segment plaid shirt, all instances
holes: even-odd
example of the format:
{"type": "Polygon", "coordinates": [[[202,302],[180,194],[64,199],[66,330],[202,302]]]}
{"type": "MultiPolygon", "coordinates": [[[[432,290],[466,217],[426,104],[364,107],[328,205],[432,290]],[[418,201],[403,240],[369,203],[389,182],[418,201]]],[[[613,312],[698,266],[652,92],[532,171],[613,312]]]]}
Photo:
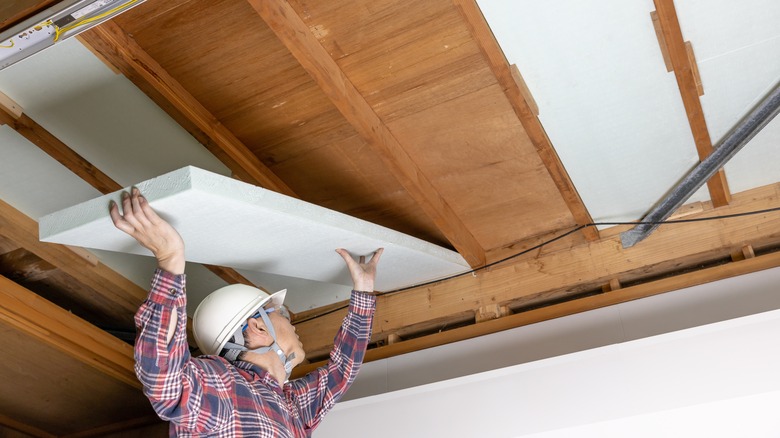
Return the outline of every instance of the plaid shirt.
{"type": "Polygon", "coordinates": [[[170,436],[257,437],[308,437],[353,381],[362,362],[370,336],[376,297],[353,291],[347,316],[337,334],[328,364],[301,378],[285,383],[281,388],[271,375],[261,368],[248,362],[237,361],[233,364],[218,356],[190,357],[186,335],[187,316],[186,311],[185,275],[174,275],[158,269],[155,273],[149,295],[136,314],[137,338],[135,346],[136,374],[158,415],[171,423],[170,436]],[[174,311],[178,314],[177,328],[170,345],[166,345],[166,329],[174,311]]]}

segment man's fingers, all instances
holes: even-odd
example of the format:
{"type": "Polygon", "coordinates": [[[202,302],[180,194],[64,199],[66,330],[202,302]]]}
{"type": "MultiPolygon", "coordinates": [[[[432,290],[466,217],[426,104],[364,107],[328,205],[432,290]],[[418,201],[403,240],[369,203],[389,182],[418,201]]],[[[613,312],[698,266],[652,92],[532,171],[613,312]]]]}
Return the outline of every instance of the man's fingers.
{"type": "Polygon", "coordinates": [[[128,234],[132,235],[135,230],[135,228],[125,220],[119,212],[118,207],[116,203],[112,201],[109,207],[109,213],[113,223],[114,223],[115,227],[128,234]]]}
{"type": "Polygon", "coordinates": [[[369,263],[375,267],[378,263],[380,258],[384,250],[384,248],[378,248],[373,254],[371,259],[369,263]]]}

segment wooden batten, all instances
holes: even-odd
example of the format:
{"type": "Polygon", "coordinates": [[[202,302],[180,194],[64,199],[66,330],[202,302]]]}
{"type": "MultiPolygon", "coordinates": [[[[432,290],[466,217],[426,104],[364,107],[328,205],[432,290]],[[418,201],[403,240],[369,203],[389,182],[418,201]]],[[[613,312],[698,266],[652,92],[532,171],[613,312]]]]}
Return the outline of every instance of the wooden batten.
{"type": "Polygon", "coordinates": [[[485,306],[478,308],[475,313],[475,322],[480,323],[491,320],[503,317],[509,315],[511,312],[507,306],[502,306],[496,303],[492,303],[485,306]]]}
{"type": "Polygon", "coordinates": [[[539,110],[538,106],[521,74],[519,69],[516,64],[510,65],[510,70],[513,78],[525,101],[527,102],[529,109],[534,116],[539,116],[539,110]]]}
{"type": "Polygon", "coordinates": [[[694,82],[699,96],[704,95],[704,91],[698,67],[692,45],[690,41],[686,41],[685,45],[688,61],[691,67],[691,71],[694,78],[694,82]]]}
{"type": "Polygon", "coordinates": [[[650,14],[653,25],[658,42],[664,63],[666,67],[667,72],[671,72],[674,70],[669,53],[669,51],[660,22],[657,11],[651,11],[650,14]]]}
{"type": "Polygon", "coordinates": [[[622,288],[622,286],[618,278],[612,278],[614,279],[610,279],[609,283],[603,286],[602,287],[602,291],[606,293],[606,292],[610,292],[618,290],[622,288]]]}
{"type": "MultiPolygon", "coordinates": [[[[712,153],[713,147],[699,97],[703,92],[701,80],[698,76],[698,68],[695,63],[690,43],[684,41],[673,0],[653,0],[656,7],[655,23],[660,27],[682,98],[697,151],[700,160],[704,159],[712,153]]],[[[720,207],[730,204],[731,196],[724,170],[722,169],[706,182],[714,207],[720,207]]]]}
{"type": "Polygon", "coordinates": [[[754,249],[751,245],[744,245],[740,250],[732,252],[731,257],[732,261],[739,261],[749,259],[756,257],[754,249]]]}

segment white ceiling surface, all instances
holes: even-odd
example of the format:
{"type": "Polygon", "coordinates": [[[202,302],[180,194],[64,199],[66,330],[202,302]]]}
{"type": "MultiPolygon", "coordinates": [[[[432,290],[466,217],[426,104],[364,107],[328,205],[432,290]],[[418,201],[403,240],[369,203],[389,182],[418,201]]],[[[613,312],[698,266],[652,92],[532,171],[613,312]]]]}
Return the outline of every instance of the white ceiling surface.
{"type": "MultiPolygon", "coordinates": [[[[189,165],[194,165],[226,176],[230,171],[122,75],[116,75],[75,39],[69,39],[0,72],[0,90],[19,104],[27,114],[119,184],[128,185],[189,165]]],[[[7,126],[0,127],[0,197],[33,219],[96,197],[100,193],[7,126]]],[[[288,288],[286,303],[294,313],[347,299],[351,288],[256,272],[239,271],[249,279],[270,291],[288,288]]],[[[148,288],[155,263],[148,257],[93,250],[106,265],[126,276],[144,289],[148,288]]],[[[199,265],[187,264],[189,313],[207,294],[227,283],[199,265]]]]}
{"type": "MultiPolygon", "coordinates": [[[[613,0],[557,0],[541,2],[529,0],[477,0],[509,62],[518,66],[540,109],[542,123],[595,222],[638,220],[653,206],[699,161],[673,71],[667,73],[649,13],[655,9],[652,0],[633,1],[613,0]]],[[[701,103],[715,144],[744,114],[780,80],[780,3],[775,0],[719,1],[675,0],[685,38],[693,43],[705,92],[701,103]]],[[[780,157],[780,120],[775,120],[745,147],[726,167],[730,187],[733,193],[780,181],[780,169],[775,165],[780,157]]],[[[708,192],[703,187],[688,202],[709,200],[708,192]]]]}
{"type": "Polygon", "coordinates": [[[363,392],[366,397],[339,403],[317,432],[319,436],[360,436],[365,427],[388,418],[404,418],[403,422],[384,422],[386,428],[372,429],[376,438],[396,436],[509,437],[557,438],[562,437],[730,437],[734,436],[775,437],[780,433],[780,419],[766,410],[780,401],[780,379],[776,371],[780,363],[780,349],[776,341],[780,328],[780,306],[776,285],[780,276],[780,268],[767,270],[548,321],[452,344],[365,364],[347,397],[354,396],[353,391],[363,392]],[[445,370],[434,364],[451,363],[445,370]]]}
{"type": "MultiPolygon", "coordinates": [[[[458,253],[368,222],[224,176],[193,167],[186,167],[137,184],[151,206],[177,229],[185,241],[186,257],[188,261],[238,268],[348,286],[352,285],[348,269],[334,249],[344,247],[356,256],[368,256],[382,246],[384,250],[376,281],[376,289],[387,291],[442,278],[469,270],[468,265],[458,253]]],[[[120,203],[119,191],[56,212],[40,218],[40,235],[42,241],[139,254],[151,254],[129,236],[115,229],[106,211],[110,199],[120,203]]]]}

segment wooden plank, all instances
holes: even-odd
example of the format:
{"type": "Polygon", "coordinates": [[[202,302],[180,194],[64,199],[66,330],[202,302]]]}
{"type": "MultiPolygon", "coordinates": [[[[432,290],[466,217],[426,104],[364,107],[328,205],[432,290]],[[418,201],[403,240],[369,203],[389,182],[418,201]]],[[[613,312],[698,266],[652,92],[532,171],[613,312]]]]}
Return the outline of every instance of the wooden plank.
{"type": "MultiPolygon", "coordinates": [[[[380,296],[374,331],[377,336],[469,311],[489,303],[514,306],[535,297],[556,298],[566,294],[598,290],[613,278],[619,277],[623,283],[665,275],[715,260],[728,258],[733,248],[748,240],[756,249],[780,244],[780,235],[776,231],[780,226],[780,213],[776,212],[719,220],[662,226],[640,247],[623,249],[618,235],[556,251],[531,253],[500,265],[469,275],[395,294],[380,296]]],[[[717,214],[741,213],[779,207],[780,184],[740,193],[729,206],[718,209],[717,214]]],[[[303,322],[297,325],[298,333],[307,350],[316,351],[327,348],[332,341],[331,337],[340,322],[338,314],[331,314],[314,320],[303,322]]],[[[715,212],[711,210],[691,217],[715,216],[715,212]]]]}
{"type": "MultiPolygon", "coordinates": [[[[512,73],[509,65],[499,45],[491,31],[475,0],[452,0],[463,16],[479,46],[522,124],[536,148],[550,175],[558,188],[577,224],[582,225],[593,223],[592,219],[546,133],[540,121],[529,103],[524,97],[512,73]]],[[[598,230],[593,227],[585,227],[582,232],[590,242],[598,239],[598,230]]]]}
{"type": "MultiPolygon", "coordinates": [[[[700,160],[704,159],[712,153],[713,148],[710,136],[699,97],[699,89],[694,71],[698,68],[692,64],[681,30],[673,0],[654,0],[658,19],[669,53],[670,58],[686,112],[691,130],[700,160]]],[[[731,195],[726,178],[725,173],[722,169],[707,182],[708,188],[713,205],[717,207],[728,205],[731,195]]]]}
{"type": "MultiPolygon", "coordinates": [[[[227,156],[231,161],[231,170],[240,175],[243,180],[289,196],[297,197],[295,193],[254,155],[244,144],[167,72],[141,47],[114,22],[108,21],[84,33],[82,37],[96,50],[102,53],[111,52],[120,57],[150,84],[190,121],[209,137],[210,141],[203,145],[218,156],[227,156]]],[[[111,56],[105,55],[111,60],[111,56]]]]}
{"type": "Polygon", "coordinates": [[[270,2],[248,0],[252,6],[301,64],[310,74],[343,115],[393,172],[399,181],[458,251],[471,266],[485,265],[485,251],[420,169],[411,157],[350,81],[302,20],[285,0],[270,2]]]}
{"type": "Polygon", "coordinates": [[[33,337],[38,341],[57,349],[108,375],[137,389],[141,389],[141,385],[135,377],[134,370],[133,348],[125,343],[31,292],[3,276],[0,276],[0,320],[33,337]]]}
{"type": "MultiPolygon", "coordinates": [[[[528,325],[644,298],[706,283],[751,273],[780,266],[780,252],[776,252],[754,258],[696,271],[630,287],[619,289],[609,293],[596,295],[515,314],[470,325],[368,350],[365,357],[365,363],[438,346],[461,341],[528,325]]],[[[293,378],[299,377],[323,365],[323,361],[299,366],[293,372],[293,378]]]]}

